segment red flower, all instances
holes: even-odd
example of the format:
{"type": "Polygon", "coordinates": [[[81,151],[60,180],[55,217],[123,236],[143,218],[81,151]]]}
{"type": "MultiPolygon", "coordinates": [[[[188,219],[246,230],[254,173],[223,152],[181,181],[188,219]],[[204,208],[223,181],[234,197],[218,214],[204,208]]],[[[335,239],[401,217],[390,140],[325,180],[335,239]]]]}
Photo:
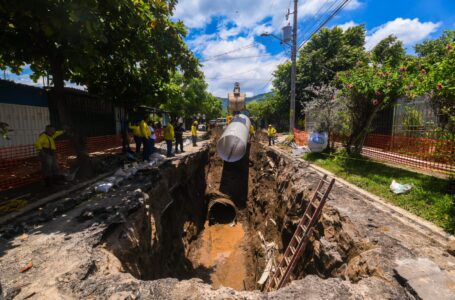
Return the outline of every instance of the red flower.
{"type": "Polygon", "coordinates": [[[375,105],[375,107],[379,105],[379,100],[375,99],[373,99],[372,103],[374,107],[375,105]]]}
{"type": "Polygon", "coordinates": [[[451,50],[452,49],[452,45],[449,44],[446,46],[447,50],[451,50]]]}
{"type": "Polygon", "coordinates": [[[437,89],[440,90],[442,90],[443,86],[441,83],[438,83],[437,85],[437,89]]]}
{"type": "Polygon", "coordinates": [[[375,95],[378,97],[381,96],[381,92],[379,91],[375,91],[375,95]]]}
{"type": "Polygon", "coordinates": [[[351,90],[353,87],[353,85],[352,84],[349,84],[348,83],[347,88],[351,90]]]}

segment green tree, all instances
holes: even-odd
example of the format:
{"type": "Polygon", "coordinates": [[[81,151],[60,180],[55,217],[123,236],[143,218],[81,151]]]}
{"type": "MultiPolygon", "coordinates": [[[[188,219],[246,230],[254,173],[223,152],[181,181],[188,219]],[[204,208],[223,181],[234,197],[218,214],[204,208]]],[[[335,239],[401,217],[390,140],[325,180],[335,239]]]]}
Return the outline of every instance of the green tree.
{"type": "Polygon", "coordinates": [[[400,65],[403,61],[405,57],[405,51],[403,45],[403,43],[394,36],[390,35],[379,42],[371,51],[372,55],[372,60],[376,63],[387,64],[391,66],[396,67],[400,65]]]}
{"type": "Polygon", "coordinates": [[[373,120],[378,112],[386,107],[394,104],[401,97],[406,94],[405,85],[407,78],[406,73],[397,68],[387,65],[375,65],[363,63],[349,71],[339,72],[339,78],[343,85],[344,104],[347,111],[347,115],[349,134],[346,144],[346,150],[350,153],[360,153],[366,136],[371,130],[371,125],[373,120]]]}
{"type": "Polygon", "coordinates": [[[455,41],[455,30],[450,31],[445,31],[440,38],[430,41],[426,41],[421,44],[416,45],[415,49],[420,59],[413,66],[417,69],[412,84],[414,96],[424,95],[428,97],[438,118],[439,127],[443,130],[446,130],[455,136],[455,41]]]}
{"type": "MultiPolygon", "coordinates": [[[[103,1],[99,0],[60,0],[14,1],[0,0],[0,25],[3,29],[0,33],[0,68],[9,67],[14,73],[19,73],[24,65],[28,64],[33,72],[32,79],[36,80],[41,76],[51,75],[53,92],[55,96],[61,122],[77,130],[76,124],[72,124],[71,116],[59,100],[63,97],[65,81],[70,81],[87,87],[89,91],[124,107],[129,108],[139,103],[159,103],[168,100],[163,96],[166,84],[170,78],[169,74],[178,68],[188,76],[198,76],[198,63],[183,41],[183,37],[186,33],[182,22],[172,22],[170,18],[176,0],[138,0],[134,1],[124,0],[103,1]]],[[[79,156],[85,153],[82,143],[74,143],[79,156]]]]}
{"type": "MultiPolygon", "coordinates": [[[[336,73],[340,71],[348,70],[354,67],[358,62],[366,59],[366,55],[363,48],[365,37],[365,29],[363,25],[348,28],[345,32],[340,27],[328,28],[324,28],[307,42],[300,51],[297,62],[296,79],[296,97],[297,103],[296,112],[302,112],[306,103],[312,100],[313,94],[306,88],[310,86],[316,87],[331,84],[334,80],[336,73]]],[[[277,97],[282,99],[278,102],[286,107],[289,112],[290,86],[290,74],[291,64],[288,62],[278,66],[274,74],[273,89],[277,97]]],[[[281,110],[285,111],[285,107],[281,108],[281,110]]]]}
{"type": "Polygon", "coordinates": [[[181,116],[186,118],[190,118],[197,114],[205,114],[207,119],[212,119],[220,116],[222,112],[222,105],[221,100],[209,93],[207,83],[201,78],[194,77],[192,78],[185,78],[180,72],[176,72],[172,77],[171,81],[166,87],[166,96],[169,100],[161,105],[161,108],[170,112],[175,116],[181,116]]]}

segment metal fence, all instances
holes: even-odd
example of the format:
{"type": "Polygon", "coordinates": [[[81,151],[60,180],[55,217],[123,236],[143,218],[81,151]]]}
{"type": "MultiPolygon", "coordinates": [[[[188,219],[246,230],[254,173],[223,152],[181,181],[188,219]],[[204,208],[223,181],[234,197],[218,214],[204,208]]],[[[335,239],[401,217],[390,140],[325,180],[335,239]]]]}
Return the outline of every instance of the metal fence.
{"type": "MultiPolygon", "coordinates": [[[[436,139],[389,135],[369,134],[366,138],[362,152],[364,156],[389,163],[402,165],[416,168],[425,169],[447,173],[455,173],[455,141],[451,140],[436,139]]],[[[302,145],[307,145],[308,137],[307,132],[294,129],[294,137],[297,144],[302,145]]],[[[342,141],[337,138],[338,144],[341,145],[342,141]]]]}

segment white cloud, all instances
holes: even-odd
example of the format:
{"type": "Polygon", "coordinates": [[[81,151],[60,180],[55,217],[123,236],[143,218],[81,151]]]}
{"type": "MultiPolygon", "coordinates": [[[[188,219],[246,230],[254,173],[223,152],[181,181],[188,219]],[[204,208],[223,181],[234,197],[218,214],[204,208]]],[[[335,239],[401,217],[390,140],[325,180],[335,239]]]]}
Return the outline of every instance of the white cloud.
{"type": "Polygon", "coordinates": [[[418,18],[410,19],[397,18],[382,25],[373,29],[366,37],[366,49],[368,50],[372,49],[375,45],[383,39],[390,35],[393,35],[403,42],[405,46],[411,46],[418,42],[423,40],[438,29],[441,25],[441,23],[425,22],[420,22],[418,18]]]}
{"type": "MultiPolygon", "coordinates": [[[[257,0],[182,0],[177,3],[173,18],[182,20],[192,33],[192,38],[186,41],[190,48],[200,56],[203,65],[202,69],[209,84],[209,90],[217,96],[226,97],[227,93],[232,90],[235,81],[240,81],[241,89],[249,95],[253,95],[270,90],[271,85],[270,81],[272,73],[278,64],[283,62],[286,58],[284,54],[271,55],[263,45],[254,43],[254,39],[262,33],[267,32],[279,35],[280,28],[287,23],[285,16],[290,2],[283,0],[272,0],[268,1],[257,0]],[[215,20],[217,25],[214,34],[208,25],[215,20]],[[240,48],[242,49],[225,55],[218,55],[240,48]]],[[[313,21],[312,17],[326,14],[327,9],[333,10],[338,0],[308,0],[299,2],[299,20],[313,21]]],[[[357,9],[361,4],[359,0],[352,0],[345,10],[357,9]]],[[[293,10],[291,1],[290,11],[293,10]]],[[[291,14],[289,22],[293,19],[291,14]]]]}
{"type": "Polygon", "coordinates": [[[209,85],[209,89],[215,96],[226,97],[228,92],[232,90],[234,82],[240,82],[242,91],[249,96],[268,91],[270,88],[269,84],[266,84],[277,65],[285,59],[281,54],[275,55],[271,55],[266,51],[265,46],[254,42],[253,37],[240,37],[230,40],[223,40],[216,37],[204,41],[204,50],[201,51],[202,57],[203,71],[209,85]],[[216,56],[222,53],[224,53],[241,48],[241,50],[226,54],[221,56],[216,56]]]}
{"type": "MultiPolygon", "coordinates": [[[[262,0],[199,0],[180,0],[177,5],[174,14],[175,18],[183,20],[186,26],[190,28],[204,28],[215,17],[224,19],[225,21],[233,24],[241,30],[247,29],[251,30],[267,19],[269,25],[277,31],[286,23],[284,16],[288,10],[289,1],[279,0],[264,1],[262,0]]],[[[316,0],[309,0],[305,1],[301,1],[299,5],[299,19],[318,14],[324,13],[330,7],[332,11],[335,6],[331,6],[338,0],[328,0],[324,1],[316,0]]],[[[351,10],[356,9],[362,5],[359,0],[351,0],[344,10],[351,10]]],[[[290,9],[292,12],[292,3],[290,9]]]]}
{"type": "Polygon", "coordinates": [[[360,25],[351,20],[347,22],[342,24],[336,25],[336,27],[340,27],[343,31],[347,30],[347,29],[358,25],[360,25]]]}

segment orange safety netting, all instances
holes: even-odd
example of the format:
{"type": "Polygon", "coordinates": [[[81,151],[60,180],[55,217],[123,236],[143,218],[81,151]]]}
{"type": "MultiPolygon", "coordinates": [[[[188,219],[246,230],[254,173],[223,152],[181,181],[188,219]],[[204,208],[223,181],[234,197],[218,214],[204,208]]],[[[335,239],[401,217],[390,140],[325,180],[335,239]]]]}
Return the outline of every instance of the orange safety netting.
{"type": "MultiPolygon", "coordinates": [[[[40,163],[34,145],[23,145],[3,148],[0,148],[0,191],[3,191],[19,187],[41,180],[40,163]]],[[[105,136],[89,137],[86,141],[86,150],[91,155],[122,152],[122,141],[120,136],[112,135],[105,136]]],[[[58,163],[63,170],[69,168],[69,163],[76,158],[76,153],[73,146],[69,140],[56,140],[56,152],[58,163]]]]}
{"type": "MultiPolygon", "coordinates": [[[[381,160],[389,163],[406,165],[418,168],[450,172],[455,172],[455,142],[450,140],[444,140],[398,136],[375,134],[369,134],[365,140],[362,154],[373,159],[381,160]]],[[[308,139],[308,134],[307,132],[294,129],[294,136],[295,142],[299,145],[307,145],[308,139]]],[[[331,138],[339,143],[343,141],[339,138],[331,138]]]]}
{"type": "Polygon", "coordinates": [[[294,135],[294,139],[296,143],[297,144],[302,146],[307,145],[308,141],[308,133],[304,131],[299,130],[294,128],[293,131],[294,135]]]}

